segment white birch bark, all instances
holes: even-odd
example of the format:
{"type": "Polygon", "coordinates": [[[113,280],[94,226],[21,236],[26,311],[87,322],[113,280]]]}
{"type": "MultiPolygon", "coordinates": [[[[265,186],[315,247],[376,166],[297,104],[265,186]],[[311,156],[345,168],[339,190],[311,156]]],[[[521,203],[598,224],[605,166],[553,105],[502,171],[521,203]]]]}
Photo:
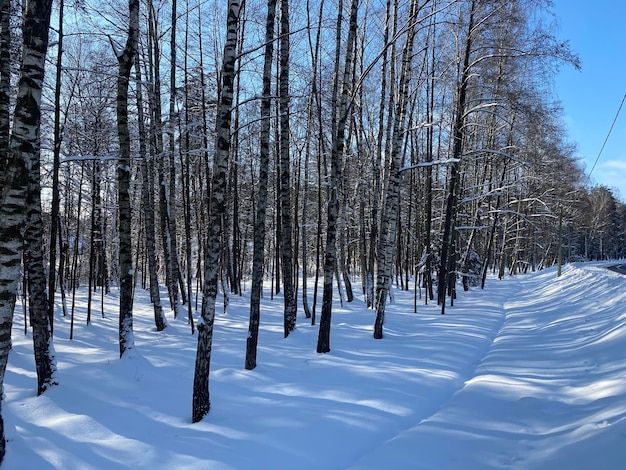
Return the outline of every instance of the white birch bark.
{"type": "Polygon", "coordinates": [[[378,339],[382,338],[386,303],[389,291],[393,261],[393,254],[396,242],[396,233],[399,203],[400,175],[400,169],[402,158],[402,138],[404,131],[409,87],[411,79],[411,69],[418,8],[416,0],[411,0],[409,20],[402,61],[398,94],[394,115],[394,120],[391,150],[390,167],[387,173],[386,195],[381,220],[378,254],[376,292],[376,317],[374,327],[374,338],[378,339]]]}
{"type": "MultiPolygon", "coordinates": [[[[4,162],[4,179],[0,194],[0,397],[2,396],[4,379],[11,342],[11,329],[17,291],[20,280],[21,264],[23,253],[23,232],[26,220],[26,200],[29,183],[29,175],[35,161],[39,160],[39,139],[41,115],[41,96],[44,74],[45,59],[48,45],[48,34],[52,4],[51,0],[28,0],[23,3],[22,50],[22,61],[18,84],[12,131],[7,154],[0,157],[4,162]]],[[[6,446],[3,421],[0,413],[0,463],[4,457],[6,446]]]]}
{"type": "Polygon", "coordinates": [[[228,167],[231,137],[231,124],[233,96],[240,7],[240,0],[229,0],[228,9],[226,38],[221,73],[221,90],[216,119],[217,136],[212,176],[207,242],[205,254],[204,280],[201,318],[197,325],[198,333],[198,342],[195,367],[192,404],[192,422],[199,422],[210,411],[209,375],[216,299],[218,290],[218,269],[221,251],[221,241],[223,229],[223,219],[226,209],[226,178],[228,167]]]}
{"type": "MultiPolygon", "coordinates": [[[[345,144],[345,133],[350,110],[349,101],[352,89],[351,76],[357,28],[358,0],[351,0],[350,15],[346,52],[342,82],[342,90],[338,112],[339,118],[333,131],[333,145],[331,153],[331,171],[327,217],[327,231],[326,248],[324,268],[323,296],[317,347],[317,353],[325,353],[330,351],[330,336],[332,309],[332,287],[333,275],[337,267],[337,258],[336,239],[339,204],[339,187],[341,180],[341,165],[345,144]]],[[[336,46],[339,47],[339,40],[336,46]]]]}

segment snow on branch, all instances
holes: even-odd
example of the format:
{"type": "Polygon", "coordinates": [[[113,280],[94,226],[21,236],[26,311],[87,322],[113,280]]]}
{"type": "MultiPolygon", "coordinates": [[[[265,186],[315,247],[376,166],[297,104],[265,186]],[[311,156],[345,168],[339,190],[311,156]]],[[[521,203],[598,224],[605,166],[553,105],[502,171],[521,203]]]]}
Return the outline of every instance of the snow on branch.
{"type": "Polygon", "coordinates": [[[457,163],[461,160],[457,158],[449,158],[447,159],[441,159],[428,162],[424,162],[409,166],[405,167],[399,169],[399,172],[402,172],[419,168],[453,163],[457,163]]]}
{"type": "Polygon", "coordinates": [[[522,165],[527,165],[527,162],[526,162],[510,153],[501,150],[491,149],[477,149],[471,150],[463,153],[462,157],[465,157],[482,154],[489,154],[503,157],[511,160],[522,165]]]}
{"type": "Polygon", "coordinates": [[[82,161],[96,161],[94,160],[107,161],[118,160],[120,155],[75,155],[71,156],[65,157],[61,159],[60,163],[82,161]]]}
{"type": "Polygon", "coordinates": [[[491,228],[489,225],[483,225],[471,226],[467,225],[465,226],[457,226],[456,225],[455,230],[459,231],[464,230],[481,230],[491,228]]]}

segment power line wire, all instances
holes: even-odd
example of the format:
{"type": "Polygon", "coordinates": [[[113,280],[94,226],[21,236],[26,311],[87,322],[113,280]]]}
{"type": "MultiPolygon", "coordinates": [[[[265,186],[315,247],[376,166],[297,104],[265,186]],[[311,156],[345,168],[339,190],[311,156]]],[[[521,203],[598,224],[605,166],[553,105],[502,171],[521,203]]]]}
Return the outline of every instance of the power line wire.
{"type": "Polygon", "coordinates": [[[590,177],[594,170],[598,162],[603,151],[610,136],[621,111],[623,105],[626,99],[626,93],[623,98],[610,128],[602,146],[589,173],[587,177],[590,177]]]}

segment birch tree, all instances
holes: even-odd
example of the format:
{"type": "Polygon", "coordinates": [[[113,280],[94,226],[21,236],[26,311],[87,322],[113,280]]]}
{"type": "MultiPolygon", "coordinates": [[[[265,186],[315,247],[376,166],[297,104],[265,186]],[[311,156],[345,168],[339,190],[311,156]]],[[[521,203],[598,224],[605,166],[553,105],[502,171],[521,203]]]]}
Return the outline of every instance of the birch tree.
{"type": "Polygon", "coordinates": [[[395,246],[400,194],[400,170],[402,159],[402,144],[409,97],[409,87],[412,75],[412,65],[413,51],[416,33],[417,16],[419,11],[417,0],[410,0],[408,26],[402,58],[398,95],[395,107],[390,162],[390,167],[387,173],[388,177],[386,184],[387,192],[381,220],[378,254],[376,292],[376,316],[374,328],[374,338],[379,339],[383,337],[383,324],[393,262],[393,254],[395,246]]]}
{"type": "Polygon", "coordinates": [[[296,303],[294,285],[293,264],[292,227],[291,191],[290,160],[290,145],[289,106],[290,102],[289,91],[289,56],[290,52],[289,13],[289,0],[280,0],[280,56],[279,89],[280,141],[280,157],[279,161],[280,177],[280,203],[281,225],[280,229],[281,235],[282,274],[284,294],[284,338],[295,329],[297,308],[296,303]]]}
{"type": "Polygon", "coordinates": [[[226,211],[226,186],[231,138],[231,123],[233,98],[240,4],[239,0],[229,0],[224,48],[221,71],[221,90],[216,119],[217,134],[212,175],[207,241],[205,256],[204,279],[201,318],[197,325],[198,335],[198,342],[195,366],[192,403],[192,422],[199,422],[210,411],[209,377],[216,299],[218,291],[218,270],[220,257],[224,215],[226,211]]]}
{"type": "MultiPolygon", "coordinates": [[[[352,0],[350,9],[349,26],[344,67],[341,84],[341,94],[339,106],[337,110],[338,116],[336,127],[332,131],[331,172],[327,216],[327,233],[324,266],[323,295],[317,346],[317,353],[326,353],[330,351],[330,335],[333,297],[332,288],[333,276],[337,266],[336,241],[339,204],[339,187],[341,183],[341,168],[345,145],[345,135],[349,117],[352,86],[351,79],[356,39],[358,10],[359,6],[358,0],[352,0]]],[[[342,22],[341,1],[338,16],[338,23],[342,22]]],[[[340,48],[340,37],[338,33],[336,47],[340,48]]],[[[335,80],[339,83],[339,79],[336,74],[335,80]]]]}
{"type": "Polygon", "coordinates": [[[476,8],[476,1],[472,0],[470,6],[466,37],[464,45],[462,62],[460,66],[461,74],[458,85],[452,133],[453,142],[452,157],[445,209],[445,215],[440,262],[438,274],[438,295],[437,300],[441,307],[441,313],[444,314],[445,310],[446,295],[448,291],[449,278],[451,271],[450,256],[453,246],[454,229],[453,228],[454,212],[456,208],[457,193],[460,182],[459,163],[463,149],[465,130],[464,126],[466,106],[468,83],[470,76],[470,56],[473,45],[476,8]]]}
{"type": "Polygon", "coordinates": [[[119,325],[119,342],[120,358],[128,350],[134,348],[133,325],[133,283],[134,275],[132,259],[131,229],[132,219],[130,191],[131,169],[131,146],[128,119],[128,96],[130,73],[134,63],[138,39],[139,23],[139,0],[128,0],[129,15],[128,34],[124,50],[120,51],[114,46],[118,63],[117,92],[116,106],[117,114],[117,128],[120,153],[117,168],[118,198],[119,212],[118,210],[120,298],[119,325]]]}
{"type": "Polygon", "coordinates": [[[265,229],[268,192],[268,172],[270,156],[270,125],[271,103],[271,87],[274,33],[274,25],[276,13],[276,0],[268,0],[266,21],[263,78],[261,108],[260,112],[261,118],[260,126],[258,191],[256,212],[254,222],[253,261],[252,274],[252,284],[250,298],[250,311],[249,330],[247,339],[246,350],[245,368],[252,371],[256,366],[256,361],[260,315],[260,305],[263,277],[265,242],[265,229]]]}
{"type": "Polygon", "coordinates": [[[10,11],[10,0],[0,0],[0,189],[5,174],[6,162],[8,154],[10,130],[10,116],[11,52],[10,11]]]}
{"type": "Polygon", "coordinates": [[[141,87],[141,75],[138,58],[136,56],[135,72],[137,88],[137,99],[139,142],[140,164],[140,168],[142,179],[142,203],[144,211],[145,223],[145,234],[146,248],[148,260],[149,282],[150,296],[153,308],[156,330],[161,331],[166,328],[167,324],[163,311],[160,297],[157,266],[154,212],[153,182],[152,162],[148,162],[148,154],[145,136],[143,103],[141,87]]]}
{"type": "MultiPolygon", "coordinates": [[[[171,307],[174,312],[174,317],[177,318],[180,310],[178,285],[180,273],[179,274],[177,255],[174,250],[176,246],[176,237],[172,227],[172,198],[171,187],[168,183],[166,172],[166,159],[164,150],[162,113],[161,74],[161,50],[158,15],[153,0],[148,0],[148,34],[147,38],[148,46],[148,60],[149,94],[150,126],[150,152],[156,163],[158,179],[160,227],[161,244],[163,251],[167,287],[171,307]]],[[[174,155],[173,139],[170,139],[169,154],[174,155]]]]}
{"type": "MultiPolygon", "coordinates": [[[[52,385],[56,384],[56,364],[54,350],[52,344],[51,325],[45,271],[43,227],[41,205],[41,185],[40,164],[38,156],[31,161],[26,208],[27,216],[24,234],[25,260],[28,283],[29,305],[30,320],[33,331],[33,344],[37,377],[37,394],[39,395],[52,385]]],[[[39,154],[39,148],[36,148],[35,153],[39,154]]]]}
{"type": "MultiPolygon", "coordinates": [[[[41,99],[45,61],[48,45],[48,37],[52,4],[52,0],[26,0],[23,5],[22,32],[22,56],[13,121],[13,127],[9,142],[7,155],[1,157],[5,162],[5,175],[0,194],[0,273],[0,396],[2,395],[4,379],[11,342],[11,329],[23,253],[23,232],[26,221],[26,206],[31,176],[29,173],[39,159],[41,114],[41,99]]],[[[3,418],[0,413],[0,462],[4,459],[6,448],[3,418]]]]}
{"type": "Polygon", "coordinates": [[[179,283],[180,291],[183,303],[187,300],[183,278],[182,270],[180,266],[178,255],[177,220],[177,213],[176,194],[178,193],[176,173],[176,149],[175,142],[176,112],[175,105],[177,97],[176,77],[177,57],[176,51],[177,51],[176,37],[177,29],[177,0],[172,0],[172,5],[170,31],[171,35],[170,42],[170,89],[168,131],[169,141],[168,153],[169,163],[169,237],[171,241],[172,267],[172,276],[174,277],[175,301],[178,302],[178,289],[176,283],[179,283]]]}
{"type": "Polygon", "coordinates": [[[63,30],[64,20],[64,0],[60,0],[58,6],[59,10],[58,14],[59,20],[55,85],[54,136],[52,191],[51,211],[50,218],[49,270],[48,277],[49,295],[48,299],[49,305],[49,318],[51,335],[53,333],[54,321],[54,304],[56,288],[56,270],[57,248],[57,241],[59,217],[59,173],[61,144],[62,140],[61,131],[61,79],[63,56],[63,48],[64,34],[63,30]]]}

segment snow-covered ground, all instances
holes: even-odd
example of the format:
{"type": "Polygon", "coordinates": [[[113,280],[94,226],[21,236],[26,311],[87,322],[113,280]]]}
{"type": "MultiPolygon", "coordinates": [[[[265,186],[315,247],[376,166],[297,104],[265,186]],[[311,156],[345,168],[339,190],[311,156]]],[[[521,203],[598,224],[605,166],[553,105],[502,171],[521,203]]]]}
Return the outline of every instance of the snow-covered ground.
{"type": "Polygon", "coordinates": [[[553,269],[501,280],[489,279],[487,289],[462,293],[443,317],[435,305],[418,304],[418,314],[413,313],[413,293],[395,291],[395,302],[388,306],[384,340],[372,339],[373,312],[365,308],[361,299],[342,307],[334,303],[330,354],[315,354],[317,329],[300,317],[296,331],[287,339],[282,338],[282,297],[263,299],[257,370],[243,369],[248,318],[248,296],[232,297],[228,314],[217,314],[211,370],[211,411],[201,423],[191,424],[191,394],[196,342],[185,320],[170,320],[167,330],[156,333],[146,291],[137,291],[135,306],[135,351],[125,360],[118,360],[116,295],[105,297],[105,319],[96,303],[91,326],[85,326],[84,290],[78,303],[73,341],[68,340],[70,319],[56,316],[55,338],[60,384],[37,398],[31,335],[24,336],[24,318],[19,308],[14,321],[13,344],[5,381],[4,411],[8,448],[2,469],[433,469],[576,469],[626,469],[626,277],[608,270],[601,264],[569,265],[558,280],[553,269]]]}

